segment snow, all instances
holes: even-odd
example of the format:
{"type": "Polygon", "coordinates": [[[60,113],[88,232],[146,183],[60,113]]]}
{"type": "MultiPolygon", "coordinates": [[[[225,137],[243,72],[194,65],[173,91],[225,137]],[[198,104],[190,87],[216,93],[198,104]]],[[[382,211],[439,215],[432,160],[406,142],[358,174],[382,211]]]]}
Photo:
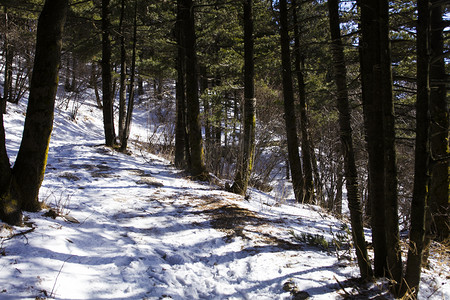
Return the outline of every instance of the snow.
{"type": "MultiPolygon", "coordinates": [[[[28,227],[10,227],[0,222],[0,299],[274,299],[288,299],[306,292],[313,299],[335,299],[356,293],[358,271],[353,254],[348,249],[309,243],[302,239],[318,237],[330,244],[339,236],[346,242],[350,238],[341,221],[327,214],[318,207],[295,204],[291,198],[275,197],[252,189],[249,200],[225,191],[217,185],[193,181],[183,171],[175,169],[168,161],[142,150],[136,140],[144,141],[148,133],[148,110],[142,106],[137,107],[132,129],[130,145],[131,155],[119,153],[103,146],[102,113],[89,98],[79,107],[75,121],[62,104],[56,111],[47,167],[40,198],[48,207],[39,213],[24,213],[28,227]],[[48,213],[50,209],[59,214],[54,220],[48,213]]],[[[23,100],[18,106],[9,104],[5,120],[8,152],[12,163],[19,148],[26,106],[23,100]]],[[[440,276],[424,272],[423,291],[424,299],[450,299],[450,290],[445,273],[448,268],[448,261],[440,264],[444,271],[440,276]]],[[[381,294],[390,299],[381,283],[367,284],[366,299],[381,294]]]]}

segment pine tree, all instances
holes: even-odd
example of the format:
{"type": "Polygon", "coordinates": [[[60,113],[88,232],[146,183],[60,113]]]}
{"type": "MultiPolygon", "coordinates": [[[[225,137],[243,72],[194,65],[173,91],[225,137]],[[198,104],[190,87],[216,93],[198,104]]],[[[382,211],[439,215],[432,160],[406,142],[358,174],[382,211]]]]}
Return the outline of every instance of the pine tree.
{"type": "Polygon", "coordinates": [[[430,36],[430,4],[429,0],[418,0],[417,4],[418,12],[417,35],[417,89],[416,112],[416,141],[415,154],[414,185],[413,196],[411,206],[411,227],[410,232],[407,265],[404,281],[402,284],[402,294],[408,293],[413,299],[417,299],[419,287],[425,238],[425,222],[428,196],[430,151],[429,136],[430,123],[429,116],[430,88],[429,77],[430,79],[430,73],[429,40],[430,36]]]}
{"type": "Polygon", "coordinates": [[[294,40],[295,72],[297,76],[300,107],[300,117],[301,139],[302,150],[301,152],[303,172],[304,178],[303,182],[304,186],[304,203],[313,204],[315,200],[314,197],[313,172],[312,170],[311,149],[309,138],[308,125],[306,97],[306,91],[304,75],[304,55],[301,50],[300,39],[300,31],[301,33],[300,23],[297,17],[297,9],[296,1],[292,1],[293,12],[294,32],[294,40]]]}
{"type": "Polygon", "coordinates": [[[280,31],[281,47],[282,67],[283,87],[284,109],[284,115],[288,148],[288,155],[295,198],[297,202],[302,203],[304,195],[303,192],[303,181],[302,168],[298,149],[297,124],[295,113],[291,66],[290,51],[290,44],[288,18],[287,0],[280,0],[280,31]]]}
{"type": "Polygon", "coordinates": [[[102,71],[102,81],[103,103],[103,118],[105,137],[105,144],[110,147],[114,147],[115,141],[114,118],[113,111],[113,99],[111,65],[111,52],[110,29],[111,25],[110,16],[110,0],[102,0],[102,59],[101,63],[102,71]]]}
{"type": "Polygon", "coordinates": [[[44,177],[47,159],[49,143],[52,130],[54,106],[58,81],[63,29],[67,12],[68,0],[46,0],[38,21],[36,49],[27,110],[22,140],[13,169],[9,169],[9,160],[6,153],[3,120],[0,135],[0,141],[2,145],[0,152],[0,168],[2,172],[0,176],[0,217],[3,221],[13,224],[21,224],[21,210],[38,211],[41,207],[38,197],[40,187],[44,177]]]}
{"type": "Polygon", "coordinates": [[[134,7],[133,35],[132,55],[131,62],[131,71],[129,87],[129,96],[125,122],[124,129],[121,141],[120,151],[125,152],[127,148],[127,145],[131,127],[132,116],[134,108],[135,89],[134,86],[135,82],[136,66],[136,58],[137,36],[137,0],[135,0],[134,7]]]}
{"type": "Polygon", "coordinates": [[[181,12],[184,28],[184,41],[186,69],[186,94],[187,118],[190,152],[190,168],[189,170],[193,176],[204,180],[206,176],[206,170],[204,158],[203,141],[201,131],[199,101],[198,92],[196,42],[194,11],[193,0],[182,0],[181,12]]]}
{"type": "Polygon", "coordinates": [[[450,193],[449,158],[450,154],[449,145],[449,115],[447,93],[447,87],[445,81],[447,75],[445,67],[444,54],[444,39],[443,32],[445,25],[443,19],[443,3],[436,0],[431,0],[430,41],[430,49],[431,53],[430,62],[430,99],[431,133],[430,137],[432,162],[432,174],[430,186],[430,194],[429,203],[432,219],[432,233],[438,241],[446,241],[450,236],[450,226],[449,222],[450,206],[450,193]]]}
{"type": "Polygon", "coordinates": [[[339,11],[338,13],[339,0],[328,0],[329,15],[331,38],[331,43],[334,65],[335,81],[337,88],[337,105],[339,112],[340,135],[342,154],[344,158],[344,164],[346,185],[352,232],[360,272],[362,279],[370,279],[373,275],[371,264],[368,256],[364,233],[362,218],[362,212],[359,193],[359,189],[358,176],[356,167],[351,124],[351,114],[348,99],[347,78],[346,73],[347,73],[340,30],[339,11]]]}
{"type": "Polygon", "coordinates": [[[371,214],[373,241],[375,257],[374,268],[375,276],[387,276],[400,283],[402,276],[402,267],[399,242],[396,162],[394,120],[392,94],[392,83],[390,49],[388,25],[388,1],[358,1],[361,11],[361,28],[360,51],[362,92],[365,130],[369,159],[369,199],[372,208],[371,214]]]}
{"type": "Polygon", "coordinates": [[[241,147],[241,161],[237,163],[238,168],[236,174],[234,182],[231,188],[232,191],[238,194],[245,195],[253,166],[254,153],[255,149],[256,103],[254,88],[254,61],[253,16],[252,0],[245,0],[243,5],[244,15],[243,13],[244,23],[244,107],[243,117],[244,121],[244,134],[241,147]]]}

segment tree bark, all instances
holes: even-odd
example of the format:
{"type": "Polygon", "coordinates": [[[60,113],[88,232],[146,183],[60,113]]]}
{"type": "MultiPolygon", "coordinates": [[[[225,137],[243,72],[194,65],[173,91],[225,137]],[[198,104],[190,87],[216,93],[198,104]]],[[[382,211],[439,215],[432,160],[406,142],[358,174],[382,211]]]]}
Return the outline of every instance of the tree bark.
{"type": "Polygon", "coordinates": [[[200,95],[203,95],[203,117],[204,137],[205,145],[206,159],[211,153],[211,125],[210,118],[211,120],[210,98],[204,93],[207,93],[208,85],[207,68],[203,65],[199,67],[200,71],[200,95]]]}
{"type": "Polygon", "coordinates": [[[347,194],[353,238],[359,268],[361,277],[366,280],[374,276],[368,255],[364,233],[357,169],[356,167],[351,124],[351,113],[349,105],[347,84],[346,69],[342,42],[341,38],[338,8],[339,0],[328,0],[329,17],[331,37],[331,45],[335,75],[335,81],[337,89],[337,105],[339,113],[340,137],[342,153],[344,160],[344,166],[347,194]]]}
{"type": "Polygon", "coordinates": [[[130,133],[131,125],[132,121],[132,117],[134,106],[134,83],[135,79],[136,59],[137,32],[137,1],[135,0],[133,28],[133,39],[131,67],[131,73],[129,87],[129,95],[128,104],[125,123],[124,126],[124,130],[122,138],[121,143],[120,151],[125,152],[127,148],[127,144],[130,133]]]}
{"type": "Polygon", "coordinates": [[[431,24],[430,47],[431,52],[430,81],[431,87],[430,96],[431,131],[430,140],[431,140],[432,172],[430,187],[429,207],[432,218],[432,223],[431,234],[439,241],[446,241],[449,237],[449,214],[450,194],[449,159],[450,155],[449,144],[449,113],[447,101],[446,72],[445,68],[443,31],[445,24],[442,19],[443,9],[438,0],[432,0],[431,15],[431,24]]]}
{"type": "Polygon", "coordinates": [[[387,276],[395,281],[397,284],[393,286],[393,293],[397,294],[403,274],[403,269],[401,256],[398,211],[398,187],[397,164],[397,159],[395,143],[395,116],[392,90],[393,84],[391,66],[391,51],[389,35],[389,4],[388,0],[378,1],[379,5],[380,46],[381,84],[380,88],[382,92],[383,106],[383,119],[385,167],[385,210],[386,230],[387,256],[387,276]]]}
{"type": "Polygon", "coordinates": [[[364,122],[367,146],[369,158],[368,166],[369,180],[369,197],[371,204],[371,215],[372,237],[374,252],[374,275],[378,277],[382,277],[386,275],[387,250],[386,237],[386,221],[384,208],[386,207],[385,200],[385,183],[384,168],[385,164],[384,147],[383,114],[383,100],[381,90],[381,72],[379,47],[380,43],[379,12],[378,0],[371,0],[363,1],[359,0],[358,5],[360,6],[361,16],[360,26],[361,30],[360,47],[359,46],[360,54],[361,76],[364,122]]]}
{"type": "Polygon", "coordinates": [[[417,37],[417,89],[416,112],[416,132],[415,155],[414,181],[413,196],[411,204],[411,221],[410,236],[407,265],[404,281],[402,284],[402,292],[410,294],[416,299],[419,289],[420,278],[422,263],[422,256],[424,248],[425,230],[425,222],[428,193],[429,175],[429,160],[430,156],[429,145],[429,95],[430,91],[429,78],[429,61],[430,9],[429,0],[418,0],[417,5],[418,10],[417,37]]]}
{"type": "Polygon", "coordinates": [[[11,194],[11,184],[12,170],[11,170],[9,158],[7,154],[5,135],[4,125],[3,120],[3,113],[0,113],[0,181],[0,219],[4,222],[10,224],[16,225],[20,225],[22,221],[22,213],[18,202],[16,199],[12,199],[11,194]]]}
{"type": "Polygon", "coordinates": [[[364,119],[369,157],[369,197],[371,201],[372,212],[371,216],[375,259],[375,276],[388,276],[395,282],[394,293],[398,293],[398,288],[402,278],[402,265],[399,241],[397,186],[398,182],[396,164],[394,117],[389,32],[389,2],[385,0],[358,1],[361,9],[361,29],[362,33],[360,47],[364,119]]]}
{"type": "Polygon", "coordinates": [[[302,168],[299,154],[296,119],[294,101],[290,52],[289,46],[291,41],[289,35],[287,4],[287,0],[280,0],[280,36],[281,48],[282,70],[283,91],[284,103],[284,116],[286,128],[288,155],[295,198],[298,203],[303,203],[303,179],[302,168]]]}
{"type": "Polygon", "coordinates": [[[111,52],[110,29],[111,26],[110,21],[110,0],[102,0],[102,59],[101,63],[102,71],[102,81],[103,103],[103,116],[105,139],[106,146],[113,147],[115,143],[115,135],[113,111],[112,77],[111,72],[111,52]]]}
{"type": "Polygon", "coordinates": [[[126,115],[126,72],[127,68],[126,61],[125,35],[124,24],[125,4],[125,0],[121,0],[121,4],[120,19],[119,23],[120,39],[120,60],[121,66],[119,88],[119,125],[118,131],[119,139],[122,140],[123,138],[125,125],[126,115]]]}
{"type": "Polygon", "coordinates": [[[175,165],[179,168],[187,167],[187,155],[186,140],[187,136],[185,117],[186,119],[185,96],[185,53],[184,44],[183,23],[181,7],[181,0],[177,0],[177,17],[176,28],[177,50],[176,71],[177,69],[176,96],[176,118],[175,151],[175,165]]]}
{"type": "MultiPolygon", "coordinates": [[[[30,91],[23,135],[17,158],[11,173],[10,182],[6,181],[7,177],[1,176],[2,180],[1,184],[3,189],[0,194],[6,196],[2,201],[2,213],[8,213],[4,208],[5,200],[15,208],[30,211],[38,211],[41,207],[38,197],[40,187],[44,177],[47,159],[49,143],[53,125],[53,118],[55,99],[58,83],[58,74],[59,70],[63,28],[68,4],[68,0],[46,0],[38,21],[35,58],[30,87],[30,91]]],[[[2,145],[1,156],[1,166],[6,172],[7,156],[5,150],[2,145]]],[[[2,127],[0,142],[4,142],[4,131],[2,127]]],[[[11,223],[21,223],[20,219],[13,218],[11,223]]],[[[20,213],[16,210],[13,215],[20,217],[20,213]]]]}
{"type": "Polygon", "coordinates": [[[4,23],[5,29],[4,38],[3,51],[5,58],[4,82],[3,89],[3,96],[0,100],[0,113],[6,113],[6,103],[10,100],[10,96],[12,84],[12,77],[13,55],[13,51],[11,43],[10,45],[9,32],[9,17],[8,12],[6,6],[4,8],[4,19],[5,17],[4,23]]]}
{"type": "Polygon", "coordinates": [[[297,19],[297,12],[296,1],[292,1],[293,10],[294,34],[295,72],[297,76],[298,86],[299,91],[300,113],[301,143],[301,153],[303,170],[304,180],[304,189],[305,193],[303,202],[311,204],[315,202],[314,192],[313,173],[311,159],[311,148],[309,140],[307,111],[305,82],[303,68],[304,60],[304,56],[301,51],[300,40],[300,24],[297,19]]]}
{"type": "Polygon", "coordinates": [[[103,109],[103,104],[101,98],[99,94],[98,84],[97,79],[98,79],[97,74],[97,70],[96,63],[93,63],[92,66],[93,80],[93,84],[95,96],[96,98],[97,108],[102,109],[103,109]]]}
{"type": "Polygon", "coordinates": [[[181,0],[182,7],[182,11],[184,30],[184,40],[186,63],[186,92],[187,114],[187,118],[189,134],[190,156],[190,173],[195,177],[201,179],[206,179],[206,169],[205,165],[202,135],[201,131],[199,102],[198,91],[197,61],[196,48],[195,22],[194,17],[194,6],[192,0],[181,0]]]}
{"type": "Polygon", "coordinates": [[[247,190],[248,184],[253,166],[253,159],[255,148],[256,104],[254,85],[254,52],[252,0],[244,0],[243,4],[244,16],[244,110],[243,114],[244,118],[244,132],[243,141],[241,147],[241,161],[237,163],[237,170],[233,184],[231,187],[231,191],[241,195],[245,195],[247,190]]]}

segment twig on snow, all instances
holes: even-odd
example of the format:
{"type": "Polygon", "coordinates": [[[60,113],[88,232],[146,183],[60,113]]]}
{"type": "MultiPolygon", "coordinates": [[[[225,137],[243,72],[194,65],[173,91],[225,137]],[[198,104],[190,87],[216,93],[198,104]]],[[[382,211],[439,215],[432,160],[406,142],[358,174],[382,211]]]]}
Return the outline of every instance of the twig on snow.
{"type": "Polygon", "coordinates": [[[62,271],[63,268],[65,264],[69,259],[73,257],[73,255],[71,255],[66,259],[65,259],[55,279],[55,280],[54,284],[50,293],[50,297],[54,298],[54,290],[59,276],[62,271]]]}

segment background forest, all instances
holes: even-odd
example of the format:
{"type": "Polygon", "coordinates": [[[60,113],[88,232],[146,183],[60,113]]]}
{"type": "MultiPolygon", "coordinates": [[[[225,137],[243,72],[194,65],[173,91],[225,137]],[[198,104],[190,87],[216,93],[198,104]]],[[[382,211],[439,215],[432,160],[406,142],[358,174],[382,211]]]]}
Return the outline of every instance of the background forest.
{"type": "MultiPolygon", "coordinates": [[[[417,295],[421,267],[431,240],[448,246],[449,230],[448,216],[449,196],[448,92],[449,6],[445,0],[413,1],[321,1],[301,0],[259,1],[243,0],[237,1],[181,0],[175,1],[75,0],[68,3],[62,45],[59,72],[64,88],[64,106],[70,110],[73,120],[84,103],[87,89],[94,89],[97,106],[103,113],[105,144],[123,152],[127,150],[134,104],[145,105],[154,112],[148,120],[149,130],[142,146],[172,161],[195,179],[223,182],[226,189],[245,196],[248,185],[266,192],[281,188],[301,203],[319,205],[338,217],[349,212],[360,271],[363,278],[387,276],[393,281],[392,293],[417,295]],[[373,264],[368,259],[362,226],[372,228],[372,240],[375,256],[373,264]],[[400,244],[409,239],[408,263],[403,266],[400,244]],[[289,179],[293,183],[282,187],[277,184],[279,179],[289,179]]],[[[30,88],[33,69],[39,17],[45,1],[0,0],[0,26],[2,57],[0,72],[4,73],[2,108],[4,112],[19,102],[30,88]]],[[[36,205],[27,206],[20,199],[17,210],[36,210],[36,205]]],[[[0,176],[2,205],[6,202],[4,178],[0,176]]],[[[11,168],[2,160],[2,170],[11,168]]],[[[21,172],[12,170],[13,178],[21,172]]]]}

